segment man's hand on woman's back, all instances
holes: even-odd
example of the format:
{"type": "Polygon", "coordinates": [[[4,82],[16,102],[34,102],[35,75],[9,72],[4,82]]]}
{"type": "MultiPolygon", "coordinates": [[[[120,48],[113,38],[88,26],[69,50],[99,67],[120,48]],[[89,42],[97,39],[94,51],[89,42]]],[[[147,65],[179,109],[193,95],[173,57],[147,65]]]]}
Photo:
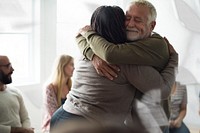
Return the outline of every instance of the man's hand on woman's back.
{"type": "Polygon", "coordinates": [[[96,70],[99,75],[104,76],[109,79],[112,80],[117,77],[118,73],[120,70],[116,65],[113,65],[109,64],[100,58],[98,56],[94,55],[92,61],[92,63],[96,70]]]}

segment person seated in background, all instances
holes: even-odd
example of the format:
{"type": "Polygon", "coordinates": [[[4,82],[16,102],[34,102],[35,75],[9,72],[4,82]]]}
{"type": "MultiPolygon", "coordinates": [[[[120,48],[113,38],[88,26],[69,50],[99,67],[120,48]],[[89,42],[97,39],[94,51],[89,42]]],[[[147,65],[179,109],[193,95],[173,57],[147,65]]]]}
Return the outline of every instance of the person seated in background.
{"type": "Polygon", "coordinates": [[[173,86],[172,89],[171,95],[169,99],[169,109],[170,113],[169,124],[169,129],[166,129],[164,133],[190,133],[189,129],[187,127],[184,123],[183,120],[185,117],[187,109],[187,92],[186,85],[183,85],[176,81],[173,86]]]}
{"type": "Polygon", "coordinates": [[[60,55],[57,59],[54,65],[54,68],[51,76],[45,85],[43,96],[43,114],[44,112],[43,116],[42,131],[45,133],[49,132],[50,125],[50,121],[53,114],[65,101],[66,100],[66,96],[70,90],[72,85],[72,81],[71,78],[73,74],[74,68],[74,58],[68,55],[60,55]]]}
{"type": "Polygon", "coordinates": [[[10,62],[8,57],[3,55],[0,55],[0,101],[0,132],[3,133],[34,133],[34,129],[32,128],[31,127],[30,119],[21,94],[20,91],[13,87],[6,85],[12,83],[12,78],[11,76],[14,70],[10,62]]]}

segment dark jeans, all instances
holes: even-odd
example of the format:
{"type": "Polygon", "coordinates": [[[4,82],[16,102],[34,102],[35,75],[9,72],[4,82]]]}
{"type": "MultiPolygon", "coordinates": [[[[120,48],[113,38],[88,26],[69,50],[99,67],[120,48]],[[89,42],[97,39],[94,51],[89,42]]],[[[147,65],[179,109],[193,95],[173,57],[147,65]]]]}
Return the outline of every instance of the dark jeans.
{"type": "Polygon", "coordinates": [[[68,112],[64,110],[62,106],[53,114],[53,115],[51,119],[50,126],[50,133],[134,133],[127,129],[128,128],[124,126],[125,125],[121,126],[111,125],[103,127],[97,123],[92,123],[88,120],[82,116],[76,115],[68,112]],[[71,121],[72,123],[73,126],[71,126],[71,121]]]}
{"type": "Polygon", "coordinates": [[[186,125],[182,122],[181,126],[178,128],[166,128],[163,133],[190,133],[190,132],[186,125]]]}
{"type": "Polygon", "coordinates": [[[57,125],[62,123],[65,122],[73,120],[83,120],[87,121],[84,117],[70,113],[64,110],[63,107],[62,105],[56,112],[55,111],[51,119],[50,126],[50,132],[51,132],[53,128],[57,126],[57,125]]]}

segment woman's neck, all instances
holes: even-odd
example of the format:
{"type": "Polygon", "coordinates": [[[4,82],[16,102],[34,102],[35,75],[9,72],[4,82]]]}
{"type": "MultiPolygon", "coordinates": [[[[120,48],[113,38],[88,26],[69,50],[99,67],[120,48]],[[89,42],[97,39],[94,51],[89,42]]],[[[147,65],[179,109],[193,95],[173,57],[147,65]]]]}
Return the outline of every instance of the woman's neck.
{"type": "Polygon", "coordinates": [[[69,79],[69,77],[65,77],[65,81],[66,85],[69,79]]]}

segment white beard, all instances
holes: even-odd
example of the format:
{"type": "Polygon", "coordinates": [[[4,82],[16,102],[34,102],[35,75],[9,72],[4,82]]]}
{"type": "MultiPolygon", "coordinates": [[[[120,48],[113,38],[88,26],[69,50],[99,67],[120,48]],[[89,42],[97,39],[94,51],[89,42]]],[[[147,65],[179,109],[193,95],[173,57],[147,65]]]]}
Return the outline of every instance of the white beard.
{"type": "Polygon", "coordinates": [[[127,31],[126,33],[127,37],[127,40],[130,41],[135,41],[139,39],[140,39],[140,37],[138,33],[139,32],[131,32],[127,31]]]}

